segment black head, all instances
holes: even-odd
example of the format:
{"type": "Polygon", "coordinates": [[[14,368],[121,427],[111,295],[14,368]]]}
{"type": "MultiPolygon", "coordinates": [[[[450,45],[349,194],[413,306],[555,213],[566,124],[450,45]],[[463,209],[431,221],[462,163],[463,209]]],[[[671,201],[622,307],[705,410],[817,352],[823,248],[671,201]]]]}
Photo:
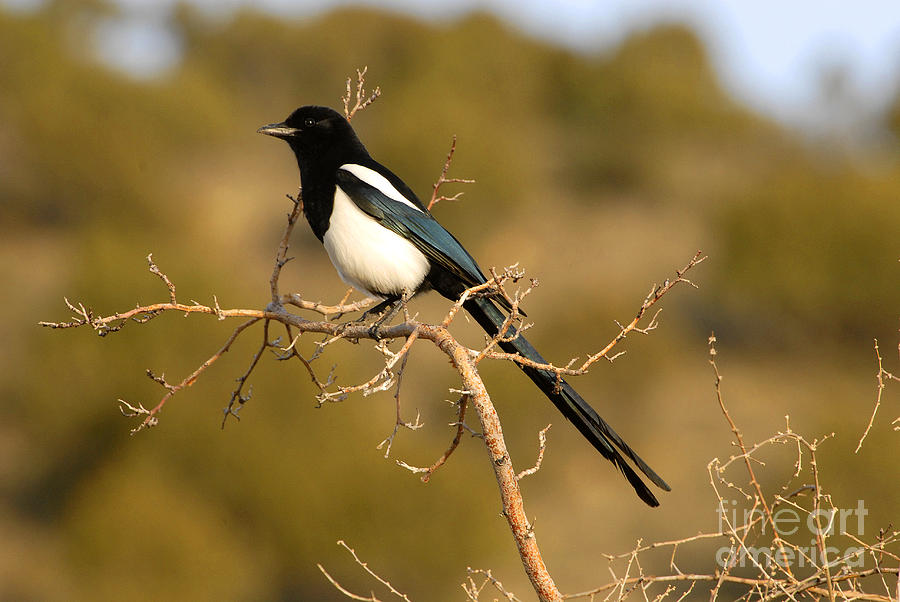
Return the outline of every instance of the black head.
{"type": "Polygon", "coordinates": [[[347,120],[339,113],[331,108],[320,106],[305,106],[297,109],[283,122],[270,124],[259,128],[258,132],[285,140],[295,152],[301,171],[314,166],[331,167],[335,168],[342,164],[355,161],[368,156],[367,152],[347,120]]]}

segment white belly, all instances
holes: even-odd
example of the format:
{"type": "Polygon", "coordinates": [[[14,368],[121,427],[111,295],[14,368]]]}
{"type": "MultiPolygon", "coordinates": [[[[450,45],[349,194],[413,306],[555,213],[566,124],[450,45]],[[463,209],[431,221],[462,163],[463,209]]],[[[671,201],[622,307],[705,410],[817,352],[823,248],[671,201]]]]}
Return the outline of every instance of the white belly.
{"type": "Polygon", "coordinates": [[[426,256],[407,240],[383,226],[359,209],[338,186],[336,191],[333,209],[328,229],[323,238],[324,245],[331,260],[343,281],[371,296],[382,296],[387,293],[399,295],[406,291],[415,291],[422,283],[429,270],[430,266],[426,256]]]}

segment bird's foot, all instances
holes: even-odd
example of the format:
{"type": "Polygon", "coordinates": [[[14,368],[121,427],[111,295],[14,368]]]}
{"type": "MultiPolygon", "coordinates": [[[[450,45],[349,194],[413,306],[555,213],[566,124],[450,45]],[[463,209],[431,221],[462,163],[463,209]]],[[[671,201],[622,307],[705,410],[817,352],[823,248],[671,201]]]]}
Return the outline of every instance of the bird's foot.
{"type": "Polygon", "coordinates": [[[362,321],[370,315],[378,315],[377,319],[374,321],[367,331],[369,336],[376,341],[382,340],[383,327],[392,320],[401,306],[403,297],[396,297],[387,299],[375,307],[365,312],[358,321],[362,321]]]}
{"type": "Polygon", "coordinates": [[[380,320],[374,323],[367,331],[370,337],[376,341],[376,342],[382,340],[383,324],[380,320]]]}

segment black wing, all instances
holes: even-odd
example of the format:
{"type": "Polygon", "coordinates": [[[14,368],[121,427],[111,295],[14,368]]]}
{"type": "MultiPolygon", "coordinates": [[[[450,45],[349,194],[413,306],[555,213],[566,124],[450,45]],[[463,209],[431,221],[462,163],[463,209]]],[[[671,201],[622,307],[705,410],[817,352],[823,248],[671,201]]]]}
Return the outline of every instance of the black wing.
{"type": "Polygon", "coordinates": [[[427,212],[390,198],[378,189],[346,170],[341,169],[337,170],[337,184],[358,208],[384,226],[411,242],[434,263],[440,266],[459,279],[467,288],[484,283],[486,278],[475,261],[454,236],[445,229],[427,212]]]}

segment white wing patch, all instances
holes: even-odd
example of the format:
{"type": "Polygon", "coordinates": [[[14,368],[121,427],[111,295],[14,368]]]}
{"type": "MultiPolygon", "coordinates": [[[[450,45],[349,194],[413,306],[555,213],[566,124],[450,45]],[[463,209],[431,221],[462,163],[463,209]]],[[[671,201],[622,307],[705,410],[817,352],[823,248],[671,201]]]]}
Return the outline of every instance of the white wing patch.
{"type": "Polygon", "coordinates": [[[364,182],[377,189],[386,196],[396,201],[400,202],[421,212],[422,210],[402,194],[391,184],[389,180],[374,170],[370,168],[357,164],[348,163],[343,165],[339,168],[349,172],[364,182]]]}
{"type": "MultiPolygon", "coordinates": [[[[324,245],[331,260],[343,281],[371,296],[400,295],[405,291],[415,291],[422,283],[430,268],[429,262],[425,255],[406,239],[385,227],[359,209],[343,190],[337,185],[328,229],[323,238],[324,245]]],[[[381,178],[392,188],[384,177],[356,164],[355,166],[381,178]]]]}

